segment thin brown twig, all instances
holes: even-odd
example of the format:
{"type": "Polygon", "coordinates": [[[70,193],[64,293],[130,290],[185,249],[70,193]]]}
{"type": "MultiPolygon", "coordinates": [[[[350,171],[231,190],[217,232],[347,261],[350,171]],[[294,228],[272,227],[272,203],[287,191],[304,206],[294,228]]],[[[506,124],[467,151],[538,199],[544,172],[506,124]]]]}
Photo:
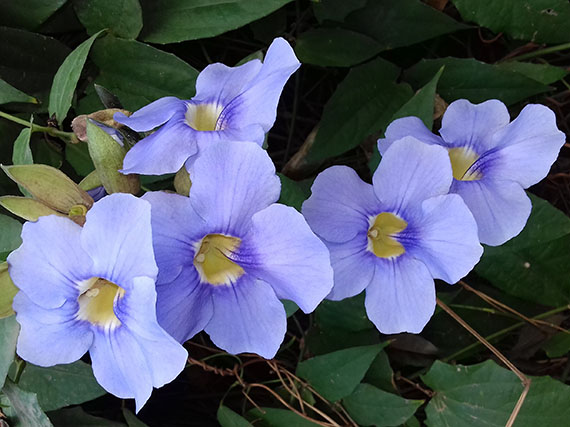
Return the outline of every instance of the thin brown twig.
{"type": "Polygon", "coordinates": [[[434,392],[433,392],[422,387],[418,384],[405,377],[398,374],[397,379],[401,380],[411,385],[416,389],[428,396],[430,398],[434,396],[434,392]]]}
{"type": "Polygon", "coordinates": [[[508,359],[496,348],[486,340],[470,326],[459,316],[443,302],[437,297],[437,304],[448,314],[470,333],[480,342],[484,345],[512,371],[521,381],[524,388],[505,426],[508,427],[512,427],[517,417],[529,391],[531,383],[531,379],[527,377],[508,359]]]}

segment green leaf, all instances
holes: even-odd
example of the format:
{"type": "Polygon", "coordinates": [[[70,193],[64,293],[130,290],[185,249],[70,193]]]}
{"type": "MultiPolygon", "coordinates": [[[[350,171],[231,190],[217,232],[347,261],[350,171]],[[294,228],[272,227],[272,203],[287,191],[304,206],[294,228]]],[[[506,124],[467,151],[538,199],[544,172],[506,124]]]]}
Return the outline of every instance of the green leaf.
{"type": "Polygon", "coordinates": [[[371,365],[364,378],[364,382],[372,385],[385,391],[393,392],[396,391],[393,381],[393,371],[390,365],[389,358],[385,351],[381,351],[374,360],[371,365]]]}
{"type": "Polygon", "coordinates": [[[562,357],[570,351],[570,334],[563,332],[559,332],[551,337],[543,346],[543,348],[548,356],[548,357],[553,358],[562,357]]]}
{"type": "Polygon", "coordinates": [[[15,316],[12,316],[0,319],[0,343],[3,343],[0,347],[0,390],[3,386],[11,365],[14,359],[15,355],[17,340],[19,332],[19,325],[16,320],[15,316]]]}
{"type": "Polygon", "coordinates": [[[124,40],[108,35],[95,43],[91,53],[91,57],[100,70],[100,75],[96,78],[96,83],[102,85],[116,95],[127,109],[134,111],[159,98],[166,96],[176,96],[182,99],[189,99],[195,94],[195,81],[199,72],[174,55],[133,40],[124,40]]]}
{"type": "Polygon", "coordinates": [[[77,406],[77,407],[61,409],[56,411],[52,411],[48,415],[51,421],[55,427],[70,427],[74,426],[81,427],[125,427],[125,424],[98,417],[96,417],[85,412],[81,407],[77,406]]]}
{"type": "Polygon", "coordinates": [[[21,235],[22,226],[20,222],[14,219],[4,215],[0,215],[0,253],[10,252],[20,246],[22,242],[20,235],[21,235]]]}
{"type": "Polygon", "coordinates": [[[49,411],[75,404],[79,404],[96,398],[106,394],[105,390],[100,387],[93,375],[91,366],[81,361],[78,361],[73,363],[45,368],[39,367],[29,364],[25,368],[20,378],[18,385],[25,390],[36,394],[40,405],[44,411],[49,411]]]}
{"type": "MultiPolygon", "coordinates": [[[[18,290],[12,281],[9,275],[7,262],[0,263],[0,319],[5,318],[14,314],[12,307],[13,298],[17,294],[18,290]]],[[[4,342],[1,339],[0,342],[4,342]]]]}
{"type": "Polygon", "coordinates": [[[36,29],[61,7],[65,4],[67,0],[26,0],[25,2],[15,1],[4,1],[0,2],[0,25],[24,28],[30,30],[36,29]]]}
{"type": "Polygon", "coordinates": [[[528,63],[513,61],[499,63],[499,68],[523,75],[545,85],[549,85],[558,81],[565,77],[569,73],[566,69],[546,64],[540,64],[528,63]]]}
{"type": "Polygon", "coordinates": [[[358,9],[363,8],[366,4],[368,0],[353,0],[349,1],[343,0],[321,0],[313,2],[313,7],[314,13],[319,22],[328,21],[343,22],[348,14],[358,9]]]}
{"type": "Polygon", "coordinates": [[[13,28],[0,27],[0,55],[2,62],[0,69],[0,78],[11,85],[43,102],[47,99],[54,76],[61,64],[70,52],[69,48],[53,38],[13,28]]]}
{"type": "Polygon", "coordinates": [[[143,26],[142,11],[139,0],[77,0],[73,2],[75,10],[79,19],[90,35],[107,28],[114,35],[127,39],[136,39],[143,26]]]}
{"type": "Polygon", "coordinates": [[[89,152],[88,144],[84,142],[80,142],[76,144],[67,144],[65,148],[65,155],[66,159],[71,165],[77,174],[84,177],[88,175],[94,171],[95,167],[91,158],[89,152]]]}
{"type": "Polygon", "coordinates": [[[141,37],[144,41],[163,44],[210,37],[238,28],[267,15],[291,1],[292,0],[226,0],[222,2],[218,0],[202,0],[198,2],[189,2],[185,0],[142,0],[144,27],[141,37]]]}
{"type": "Polygon", "coordinates": [[[408,85],[398,84],[394,82],[399,74],[399,69],[392,64],[382,59],[376,60],[352,69],[325,106],[319,130],[305,160],[309,164],[318,164],[327,158],[341,154],[361,144],[367,136],[383,131],[387,126],[392,116],[412,95],[411,89],[408,85]]]}
{"type": "Polygon", "coordinates": [[[360,8],[348,15],[344,21],[344,25],[348,28],[366,35],[376,40],[382,51],[415,44],[445,34],[468,28],[469,27],[456,21],[447,15],[433,8],[418,0],[386,0],[384,1],[369,1],[364,8],[360,8]]]}
{"type": "Polygon", "coordinates": [[[105,190],[109,194],[120,192],[126,193],[137,194],[140,188],[140,181],[138,175],[131,174],[125,175],[119,172],[122,167],[126,151],[123,147],[118,144],[115,140],[102,129],[90,120],[87,120],[87,131],[89,152],[105,190]]]}
{"type": "Polygon", "coordinates": [[[363,378],[371,364],[382,348],[382,345],[370,345],[372,346],[354,347],[315,357],[299,363],[297,370],[297,375],[302,378],[306,379],[323,397],[332,402],[342,399],[352,393],[363,378]]]}
{"type": "MultiPolygon", "coordinates": [[[[427,425],[437,427],[441,426],[470,427],[475,424],[493,427],[501,427],[505,425],[523,389],[521,382],[513,372],[500,367],[491,360],[471,366],[449,365],[436,360],[428,373],[422,377],[424,382],[436,392],[426,408],[427,425]]],[[[516,427],[559,426],[565,425],[570,416],[570,388],[547,376],[542,377],[533,377],[529,392],[516,419],[516,427]]]]}
{"type": "Polygon", "coordinates": [[[217,413],[217,419],[221,427],[251,427],[252,425],[247,420],[230,409],[222,405],[219,406],[217,413]]]}
{"type": "Polygon", "coordinates": [[[72,98],[88,54],[95,39],[103,32],[101,30],[82,43],[74,50],[67,57],[59,68],[54,78],[50,94],[48,110],[50,115],[55,115],[59,123],[63,122],[71,106],[72,98]]]}
{"type": "Polygon", "coordinates": [[[4,385],[2,391],[7,399],[1,399],[1,402],[7,406],[1,409],[10,419],[10,427],[53,427],[48,418],[42,411],[39,405],[35,394],[26,392],[21,389],[8,379],[4,385]]]}
{"type": "Polygon", "coordinates": [[[262,407],[258,409],[254,408],[247,413],[248,417],[256,427],[314,427],[319,425],[304,418],[289,410],[262,407]]]}
{"type": "Polygon", "coordinates": [[[33,160],[32,153],[30,147],[30,139],[31,133],[30,128],[23,129],[14,143],[14,146],[12,158],[13,164],[17,165],[28,164],[33,164],[33,160]]]}
{"type": "Polygon", "coordinates": [[[486,247],[484,254],[475,270],[480,275],[502,290],[509,294],[537,303],[553,306],[559,306],[570,303],[570,276],[567,269],[570,264],[570,218],[545,201],[535,196],[530,195],[533,205],[531,214],[524,230],[516,237],[499,247],[486,247]]]}
{"type": "Polygon", "coordinates": [[[359,384],[354,392],[343,399],[343,405],[354,420],[361,425],[373,425],[377,427],[392,426],[400,425],[406,422],[423,402],[422,400],[412,400],[406,399],[394,394],[386,392],[368,384],[359,384]]]}
{"type": "Polygon", "coordinates": [[[315,312],[316,318],[316,323],[328,329],[342,329],[355,332],[375,328],[371,321],[368,319],[364,305],[364,292],[359,295],[339,301],[324,300],[317,308],[315,312]]]}
{"type": "Polygon", "coordinates": [[[423,60],[405,72],[404,79],[416,87],[425,85],[443,65],[445,68],[438,84],[438,93],[448,102],[464,98],[475,103],[479,103],[489,99],[498,99],[509,105],[513,104],[536,94],[548,91],[549,87],[518,72],[495,65],[487,64],[474,59],[446,58],[434,59],[423,60]]]}
{"type": "Polygon", "coordinates": [[[338,28],[317,28],[301,34],[297,40],[295,51],[299,59],[302,63],[306,63],[324,66],[329,66],[348,67],[362,62],[374,56],[382,50],[378,42],[366,35],[346,29],[338,28]]]}
{"type": "Polygon", "coordinates": [[[125,419],[129,427],[148,427],[148,426],[137,418],[132,412],[125,408],[123,408],[122,412],[125,419]]]}
{"type": "Polygon", "coordinates": [[[38,100],[24,93],[10,85],[6,82],[0,78],[0,105],[13,102],[28,103],[32,103],[37,104],[38,100]]]}
{"type": "Polygon", "coordinates": [[[279,202],[288,206],[292,206],[300,212],[301,211],[302,203],[309,197],[310,193],[308,186],[305,186],[306,188],[300,183],[291,179],[281,173],[277,173],[281,181],[281,192],[279,202]]]}
{"type": "Polygon", "coordinates": [[[497,33],[502,32],[507,34],[516,39],[526,40],[537,43],[562,43],[570,40],[570,4],[565,0],[535,0],[531,1],[509,0],[452,0],[464,20],[471,21],[488,28],[497,33]]]}
{"type": "Polygon", "coordinates": [[[288,318],[294,314],[299,308],[295,302],[288,300],[281,300],[282,303],[284,307],[286,313],[286,317],[288,318]]]}

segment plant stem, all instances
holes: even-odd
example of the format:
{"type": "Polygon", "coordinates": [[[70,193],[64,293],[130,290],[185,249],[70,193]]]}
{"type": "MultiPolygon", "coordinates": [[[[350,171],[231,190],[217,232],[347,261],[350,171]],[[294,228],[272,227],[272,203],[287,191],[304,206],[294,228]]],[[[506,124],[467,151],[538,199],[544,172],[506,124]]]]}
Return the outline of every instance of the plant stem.
{"type": "Polygon", "coordinates": [[[37,125],[4,112],[0,111],[0,117],[4,118],[20,125],[30,128],[32,133],[37,132],[43,132],[55,137],[59,138],[65,142],[78,143],[79,141],[74,133],[61,131],[57,129],[49,127],[37,125]]]}
{"type": "MultiPolygon", "coordinates": [[[[522,321],[517,323],[490,335],[484,338],[488,341],[492,341],[524,325],[528,322],[522,321]]],[[[467,353],[482,344],[478,341],[470,345],[441,360],[446,363],[452,360],[457,359],[465,353],[467,353]]],[[[557,313],[561,312],[570,308],[567,304],[566,306],[559,307],[549,311],[536,316],[532,318],[537,320],[545,318],[557,313]]]]}
{"type": "Polygon", "coordinates": [[[564,50],[570,49],[570,43],[566,43],[555,46],[552,46],[547,48],[541,49],[518,56],[513,57],[508,59],[507,61],[517,60],[517,61],[529,59],[548,54],[553,53],[564,50]]]}

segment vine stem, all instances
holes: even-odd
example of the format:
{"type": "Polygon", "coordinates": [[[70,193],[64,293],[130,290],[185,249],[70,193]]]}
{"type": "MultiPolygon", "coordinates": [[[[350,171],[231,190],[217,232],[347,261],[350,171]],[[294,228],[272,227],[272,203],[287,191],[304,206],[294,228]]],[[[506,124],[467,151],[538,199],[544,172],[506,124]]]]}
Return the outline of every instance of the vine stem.
{"type": "Polygon", "coordinates": [[[570,43],[565,43],[556,46],[552,46],[547,48],[541,49],[531,52],[517,56],[512,57],[507,59],[506,61],[518,60],[517,61],[529,59],[548,54],[558,52],[564,50],[570,49],[570,43]]]}
{"type": "Polygon", "coordinates": [[[57,129],[49,127],[37,125],[4,112],[0,111],[0,117],[29,128],[30,128],[32,133],[37,132],[43,132],[55,137],[59,138],[65,142],[78,143],[79,141],[74,133],[70,132],[61,131],[57,129]]]}
{"type": "Polygon", "coordinates": [[[523,386],[524,387],[506,424],[505,427],[512,427],[517,417],[529,391],[531,383],[530,378],[526,377],[517,367],[496,348],[485,339],[457,314],[438,298],[437,299],[437,304],[448,314],[470,333],[480,342],[484,345],[498,358],[520,379],[523,386]]]}

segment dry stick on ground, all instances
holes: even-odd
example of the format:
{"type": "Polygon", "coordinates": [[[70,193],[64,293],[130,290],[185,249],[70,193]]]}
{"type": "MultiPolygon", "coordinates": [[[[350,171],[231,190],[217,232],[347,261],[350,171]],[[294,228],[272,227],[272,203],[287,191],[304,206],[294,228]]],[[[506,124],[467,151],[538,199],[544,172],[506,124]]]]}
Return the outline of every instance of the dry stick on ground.
{"type": "Polygon", "coordinates": [[[512,427],[516,418],[517,417],[529,391],[531,382],[530,378],[527,377],[511,362],[497,349],[472,328],[458,315],[437,297],[437,303],[441,308],[484,345],[512,371],[521,381],[524,388],[507,422],[505,427],[512,427]]]}

